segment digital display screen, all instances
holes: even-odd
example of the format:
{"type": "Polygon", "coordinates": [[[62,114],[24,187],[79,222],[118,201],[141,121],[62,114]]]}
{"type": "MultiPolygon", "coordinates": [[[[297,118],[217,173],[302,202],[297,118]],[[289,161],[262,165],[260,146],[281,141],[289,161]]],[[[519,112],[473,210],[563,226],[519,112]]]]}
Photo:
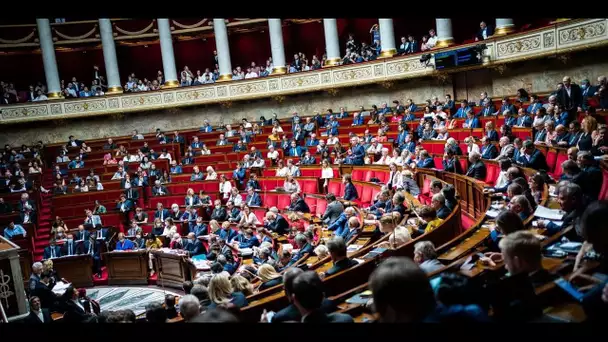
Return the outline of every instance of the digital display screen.
{"type": "Polygon", "coordinates": [[[476,47],[469,47],[465,48],[459,49],[458,50],[436,53],[435,56],[435,62],[436,70],[441,70],[441,69],[479,64],[482,62],[479,54],[477,51],[476,47]]]}

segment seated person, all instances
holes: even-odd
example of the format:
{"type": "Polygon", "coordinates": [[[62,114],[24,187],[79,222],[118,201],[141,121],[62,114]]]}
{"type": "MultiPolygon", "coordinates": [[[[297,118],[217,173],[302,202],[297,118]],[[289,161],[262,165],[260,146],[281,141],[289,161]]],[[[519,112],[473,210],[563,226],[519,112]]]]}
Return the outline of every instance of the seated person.
{"type": "Polygon", "coordinates": [[[287,210],[292,211],[306,213],[310,213],[310,209],[308,205],[302,197],[297,193],[292,193],[290,196],[291,200],[290,204],[287,210]]]}
{"type": "Polygon", "coordinates": [[[264,228],[268,229],[271,231],[281,235],[287,234],[289,228],[289,224],[286,219],[282,216],[271,211],[267,211],[264,222],[264,228]]]}
{"type": "Polygon", "coordinates": [[[438,256],[434,244],[430,241],[419,241],[414,246],[414,260],[424,272],[428,274],[434,272],[443,268],[444,266],[437,258],[438,256]]]}
{"type": "Polygon", "coordinates": [[[273,266],[267,263],[260,266],[257,272],[257,275],[260,279],[262,283],[259,287],[257,291],[262,291],[269,288],[279,285],[283,283],[283,278],[281,274],[277,272],[273,266]]]}
{"type": "Polygon", "coordinates": [[[421,220],[420,221],[415,235],[421,235],[429,232],[435,229],[440,226],[443,221],[443,219],[438,218],[435,209],[429,206],[423,206],[420,210],[419,215],[421,220]]]}
{"type": "Polygon", "coordinates": [[[4,233],[3,234],[5,239],[11,240],[14,236],[21,235],[24,237],[28,236],[26,231],[22,226],[11,221],[8,226],[4,229],[4,233]]]}
{"type": "Polygon", "coordinates": [[[322,280],[316,272],[312,271],[306,271],[296,276],[292,283],[293,291],[292,297],[294,305],[298,310],[302,318],[300,322],[307,323],[354,323],[352,317],[346,314],[336,313],[326,314],[323,310],[323,301],[325,297],[322,280]]]}
{"type": "Polygon", "coordinates": [[[531,215],[533,211],[530,203],[525,195],[518,195],[511,198],[509,202],[509,209],[515,213],[520,217],[523,222],[531,215]]]}
{"type": "Polygon", "coordinates": [[[557,190],[558,196],[558,200],[561,209],[566,213],[562,220],[563,224],[560,226],[548,220],[537,220],[537,228],[545,228],[547,231],[546,235],[553,235],[558,232],[567,227],[574,224],[574,229],[570,232],[574,231],[575,234],[567,234],[569,239],[578,241],[582,241],[582,233],[580,225],[580,219],[584,210],[583,192],[580,186],[574,183],[566,183],[565,185],[561,185],[557,190]]]}
{"type": "Polygon", "coordinates": [[[343,199],[347,201],[352,201],[358,199],[359,197],[358,193],[356,188],[352,182],[352,175],[350,174],[344,174],[342,178],[342,183],[344,183],[345,184],[344,193],[343,199]]]}
{"type": "Polygon", "coordinates": [[[486,177],[486,168],[484,164],[481,160],[481,154],[477,152],[469,152],[469,158],[470,166],[467,171],[466,176],[474,178],[481,181],[484,181],[486,177]]]}
{"type": "Polygon", "coordinates": [[[125,238],[124,233],[120,232],[118,235],[118,241],[117,241],[115,250],[121,251],[130,250],[134,249],[135,246],[134,246],[133,242],[125,238]]]}
{"type": "Polygon", "coordinates": [[[332,260],[333,266],[324,273],[325,277],[333,275],[342,271],[358,265],[356,261],[351,259],[347,257],[347,248],[345,240],[341,237],[337,236],[338,237],[334,237],[327,242],[327,248],[330,254],[332,260]]]}

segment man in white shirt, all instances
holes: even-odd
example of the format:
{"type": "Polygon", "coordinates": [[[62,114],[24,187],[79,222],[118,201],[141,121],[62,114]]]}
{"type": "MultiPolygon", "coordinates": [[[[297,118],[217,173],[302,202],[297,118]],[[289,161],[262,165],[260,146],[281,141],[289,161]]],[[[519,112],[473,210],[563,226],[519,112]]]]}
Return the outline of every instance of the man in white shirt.
{"type": "Polygon", "coordinates": [[[434,29],[430,29],[429,32],[429,39],[428,39],[426,44],[429,49],[434,48],[437,43],[437,37],[434,29]]]}
{"type": "Polygon", "coordinates": [[[373,138],[370,146],[367,150],[366,152],[372,154],[380,154],[383,147],[382,144],[378,143],[376,138],[373,138]]]}
{"type": "Polygon", "coordinates": [[[25,318],[25,323],[46,323],[44,324],[54,323],[49,312],[48,309],[41,308],[41,302],[40,298],[36,296],[32,296],[29,301],[30,314],[25,318]]]}
{"type": "Polygon", "coordinates": [[[248,67],[247,72],[245,76],[245,79],[255,78],[258,77],[257,73],[255,73],[255,71],[248,67]]]}
{"type": "Polygon", "coordinates": [[[270,145],[268,148],[269,150],[267,154],[267,158],[273,161],[275,161],[278,159],[279,155],[278,151],[275,150],[274,146],[270,145]]]}
{"type": "Polygon", "coordinates": [[[37,95],[37,97],[31,101],[44,101],[48,100],[48,98],[47,96],[43,94],[41,90],[38,90],[37,95]]]}
{"type": "Polygon", "coordinates": [[[251,167],[265,168],[265,161],[259,156],[258,155],[252,164],[251,167]]]}

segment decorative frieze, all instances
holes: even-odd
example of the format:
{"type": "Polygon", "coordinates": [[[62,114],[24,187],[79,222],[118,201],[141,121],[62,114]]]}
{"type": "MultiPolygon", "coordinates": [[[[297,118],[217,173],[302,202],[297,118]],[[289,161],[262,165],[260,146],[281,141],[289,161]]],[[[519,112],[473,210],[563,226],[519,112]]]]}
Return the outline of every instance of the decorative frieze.
{"type": "MultiPolygon", "coordinates": [[[[84,99],[71,99],[13,105],[0,107],[0,124],[31,121],[64,119],[81,116],[102,115],[193,105],[205,103],[228,103],[234,100],[265,97],[274,97],[301,92],[333,89],[369,83],[375,83],[436,74],[432,66],[433,57],[429,66],[420,63],[420,54],[416,55],[383,59],[368,63],[327,68],[306,72],[227,82],[184,88],[172,88],[154,92],[133,93],[84,99]]],[[[590,19],[563,22],[549,27],[528,32],[495,37],[483,42],[488,46],[484,54],[483,67],[523,60],[601,45],[608,45],[607,19],[590,19]]],[[[454,49],[463,47],[455,45],[454,49]]]]}

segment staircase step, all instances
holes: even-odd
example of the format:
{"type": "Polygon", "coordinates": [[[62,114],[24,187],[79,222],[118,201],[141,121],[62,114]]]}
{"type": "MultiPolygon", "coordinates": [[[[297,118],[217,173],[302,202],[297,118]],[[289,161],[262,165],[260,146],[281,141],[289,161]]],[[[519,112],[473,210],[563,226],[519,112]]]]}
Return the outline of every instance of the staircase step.
{"type": "Polygon", "coordinates": [[[50,234],[48,233],[46,234],[38,234],[36,238],[38,240],[44,241],[48,241],[50,238],[50,234]]]}

